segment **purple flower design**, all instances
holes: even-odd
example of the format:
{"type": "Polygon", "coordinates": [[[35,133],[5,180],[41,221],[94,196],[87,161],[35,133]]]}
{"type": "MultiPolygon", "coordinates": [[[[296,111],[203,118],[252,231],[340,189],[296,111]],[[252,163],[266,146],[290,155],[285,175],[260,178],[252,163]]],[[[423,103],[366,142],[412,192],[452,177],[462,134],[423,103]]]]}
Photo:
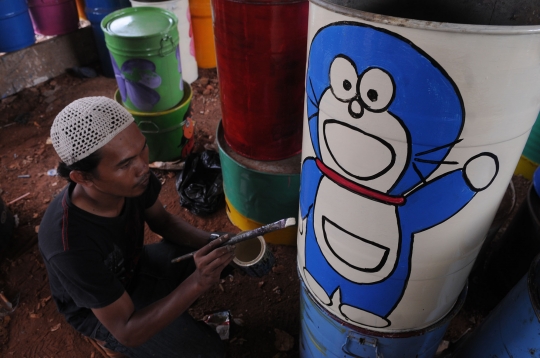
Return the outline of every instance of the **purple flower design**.
{"type": "Polygon", "coordinates": [[[184,88],[182,76],[182,70],[180,54],[180,50],[179,46],[177,46],[176,51],[176,58],[178,62],[178,71],[180,74],[180,82],[179,87],[182,92],[184,88]]]}
{"type": "Polygon", "coordinates": [[[162,81],[161,77],[155,72],[156,67],[154,63],[148,60],[142,59],[132,59],[125,61],[120,70],[112,54],[111,60],[123,103],[129,98],[135,107],[142,111],[149,111],[160,101],[160,96],[158,92],[153,89],[160,87],[162,81]]]}

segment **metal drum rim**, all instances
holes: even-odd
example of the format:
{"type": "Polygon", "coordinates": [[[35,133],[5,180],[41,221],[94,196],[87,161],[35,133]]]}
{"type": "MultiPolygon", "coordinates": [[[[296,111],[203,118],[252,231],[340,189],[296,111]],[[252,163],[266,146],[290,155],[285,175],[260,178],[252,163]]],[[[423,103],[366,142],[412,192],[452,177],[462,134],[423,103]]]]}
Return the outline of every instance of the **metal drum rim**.
{"type": "Polygon", "coordinates": [[[540,25],[524,25],[514,26],[492,25],[481,25],[463,24],[410,19],[372,13],[339,5],[323,0],[308,0],[312,3],[320,6],[328,10],[344,15],[358,18],[370,22],[377,23],[383,25],[391,25],[400,27],[447,32],[474,34],[497,35],[531,35],[540,34],[540,25]]]}

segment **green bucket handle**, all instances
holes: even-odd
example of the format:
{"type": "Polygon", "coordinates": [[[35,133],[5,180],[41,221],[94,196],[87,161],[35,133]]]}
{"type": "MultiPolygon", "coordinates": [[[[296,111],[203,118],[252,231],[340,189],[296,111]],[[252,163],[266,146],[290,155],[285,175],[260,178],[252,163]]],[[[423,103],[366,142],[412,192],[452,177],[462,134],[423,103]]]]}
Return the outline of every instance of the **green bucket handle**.
{"type": "MultiPolygon", "coordinates": [[[[158,52],[160,57],[164,57],[165,55],[163,54],[164,48],[164,43],[165,43],[170,40],[171,46],[174,50],[174,42],[172,36],[169,36],[167,33],[160,41],[160,47],[159,52],[158,52]]],[[[170,51],[167,52],[167,53],[168,54],[170,51]]]]}
{"type": "Polygon", "coordinates": [[[184,121],[181,122],[174,126],[168,128],[164,130],[161,130],[160,128],[155,122],[151,121],[139,121],[137,124],[142,133],[156,134],[169,132],[183,126],[184,122],[184,121]],[[147,124],[154,128],[151,129],[146,129],[142,127],[147,124]]]}

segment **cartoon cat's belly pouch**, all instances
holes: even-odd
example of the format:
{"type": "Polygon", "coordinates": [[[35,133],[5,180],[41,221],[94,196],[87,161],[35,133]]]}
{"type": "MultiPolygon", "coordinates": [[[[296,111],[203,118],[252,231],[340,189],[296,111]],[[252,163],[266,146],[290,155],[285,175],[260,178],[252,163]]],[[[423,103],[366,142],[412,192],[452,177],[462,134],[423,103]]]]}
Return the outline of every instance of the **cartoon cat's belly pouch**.
{"type": "Polygon", "coordinates": [[[389,248],[363,238],[348,232],[338,226],[326,217],[323,217],[323,225],[324,237],[328,247],[338,259],[355,269],[368,272],[377,272],[383,267],[388,257],[389,252],[389,248]]]}
{"type": "Polygon", "coordinates": [[[379,202],[351,192],[339,186],[327,178],[323,178],[316,197],[314,212],[314,229],[317,242],[325,259],[335,271],[350,281],[358,283],[373,283],[383,280],[393,271],[399,250],[400,240],[396,210],[395,206],[379,202]]]}

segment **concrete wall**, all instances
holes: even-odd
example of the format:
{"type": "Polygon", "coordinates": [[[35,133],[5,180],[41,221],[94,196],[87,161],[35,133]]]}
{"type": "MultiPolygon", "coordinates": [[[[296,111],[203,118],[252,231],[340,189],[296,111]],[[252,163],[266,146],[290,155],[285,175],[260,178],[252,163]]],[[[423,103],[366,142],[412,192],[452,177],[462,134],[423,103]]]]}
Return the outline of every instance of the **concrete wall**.
{"type": "Polygon", "coordinates": [[[85,27],[71,33],[46,40],[21,50],[0,56],[0,99],[16,93],[25,88],[31,87],[62,74],[69,68],[76,66],[83,66],[98,61],[98,54],[91,27],[85,27]]]}

